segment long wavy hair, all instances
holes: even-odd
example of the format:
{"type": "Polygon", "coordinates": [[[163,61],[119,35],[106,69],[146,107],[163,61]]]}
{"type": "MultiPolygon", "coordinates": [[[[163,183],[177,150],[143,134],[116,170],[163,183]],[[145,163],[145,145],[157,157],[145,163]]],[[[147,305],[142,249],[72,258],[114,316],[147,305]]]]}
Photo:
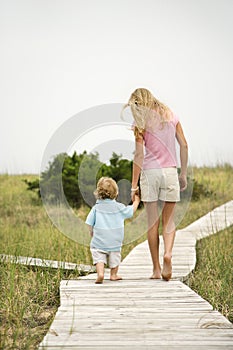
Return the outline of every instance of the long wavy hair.
{"type": "Polygon", "coordinates": [[[134,132],[135,136],[143,135],[147,128],[153,125],[158,124],[163,127],[165,123],[169,122],[171,118],[172,114],[171,110],[164,104],[154,97],[151,92],[147,89],[143,88],[137,88],[131,95],[127,104],[123,108],[123,110],[129,106],[131,109],[132,113],[135,123],[134,132]]]}

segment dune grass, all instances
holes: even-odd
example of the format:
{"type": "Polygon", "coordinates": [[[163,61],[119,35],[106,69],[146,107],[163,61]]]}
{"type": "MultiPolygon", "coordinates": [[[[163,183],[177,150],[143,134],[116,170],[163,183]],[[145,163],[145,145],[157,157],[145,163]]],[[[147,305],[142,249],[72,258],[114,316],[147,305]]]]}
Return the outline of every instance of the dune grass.
{"type": "Polygon", "coordinates": [[[197,263],[195,271],[190,274],[187,284],[200,295],[205,299],[209,301],[214,308],[219,311],[233,323],[233,266],[232,262],[233,258],[233,228],[232,226],[227,229],[212,236],[205,238],[197,242],[197,263]]]}
{"type": "Polygon", "coordinates": [[[45,211],[40,201],[35,193],[28,191],[23,179],[27,178],[35,178],[35,176],[14,176],[2,175],[0,178],[0,191],[1,195],[0,200],[0,252],[5,254],[27,256],[35,257],[53,260],[66,261],[78,263],[85,263],[89,264],[91,261],[88,247],[79,246],[77,243],[69,239],[59,232],[50,220],[45,211]]]}
{"type": "MultiPolygon", "coordinates": [[[[62,278],[78,278],[78,273],[61,270],[28,267],[7,263],[0,263],[0,349],[34,349],[46,333],[59,304],[59,283],[62,278]]],[[[34,175],[13,176],[0,174],[0,254],[28,256],[46,259],[86,264],[91,264],[91,259],[89,248],[81,245],[62,235],[51,222],[35,193],[26,190],[26,186],[22,179],[36,179],[34,175]]],[[[198,244],[198,261],[196,270],[188,282],[194,289],[210,302],[232,321],[232,293],[231,288],[232,284],[229,258],[232,251],[232,227],[226,231],[203,240],[198,244]],[[213,263],[210,267],[212,252],[221,246],[221,254],[213,263]],[[207,239],[213,240],[212,250],[203,247],[207,239]],[[212,281],[208,286],[203,285],[203,280],[212,281]]],[[[193,168],[193,174],[195,179],[204,185],[211,195],[190,203],[183,219],[179,224],[178,228],[182,228],[219,205],[233,199],[232,167],[226,165],[213,168],[193,168]]],[[[123,259],[133,247],[146,238],[145,234],[139,232],[135,241],[123,246],[122,255],[123,259]]],[[[88,208],[81,208],[77,214],[84,219],[88,212],[88,208]]],[[[134,229],[140,230],[140,226],[136,225],[134,229]]]]}
{"type": "Polygon", "coordinates": [[[38,344],[45,333],[49,324],[59,305],[59,297],[58,293],[59,287],[59,282],[62,277],[61,271],[50,271],[45,269],[29,268],[21,265],[1,263],[0,266],[0,286],[1,290],[0,303],[0,318],[1,322],[0,331],[0,349],[34,349],[36,344],[38,344]]]}

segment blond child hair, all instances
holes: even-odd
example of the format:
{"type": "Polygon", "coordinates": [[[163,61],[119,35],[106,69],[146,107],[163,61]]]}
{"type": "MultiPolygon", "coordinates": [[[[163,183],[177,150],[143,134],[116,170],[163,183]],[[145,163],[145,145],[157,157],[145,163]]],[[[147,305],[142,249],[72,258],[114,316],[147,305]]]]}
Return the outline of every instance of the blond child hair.
{"type": "Polygon", "coordinates": [[[117,197],[118,193],[118,187],[116,183],[112,178],[106,177],[101,177],[98,182],[97,185],[97,187],[94,193],[97,199],[114,199],[117,197]]]}

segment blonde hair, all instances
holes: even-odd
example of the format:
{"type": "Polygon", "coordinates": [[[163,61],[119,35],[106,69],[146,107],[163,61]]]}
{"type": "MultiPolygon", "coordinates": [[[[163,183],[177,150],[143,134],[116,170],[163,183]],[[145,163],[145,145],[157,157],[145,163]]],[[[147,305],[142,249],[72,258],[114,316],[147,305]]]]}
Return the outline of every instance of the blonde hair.
{"type": "Polygon", "coordinates": [[[114,199],[117,197],[118,193],[118,187],[116,183],[112,178],[106,177],[101,177],[98,182],[97,185],[97,187],[94,193],[97,199],[114,199]]]}
{"type": "Polygon", "coordinates": [[[130,106],[136,125],[135,124],[134,132],[135,136],[143,135],[146,129],[147,122],[150,118],[150,121],[157,119],[157,121],[163,125],[171,119],[171,115],[172,113],[170,109],[164,104],[154,97],[151,92],[147,89],[143,88],[137,88],[131,95],[129,100],[127,104],[123,107],[123,111],[126,107],[130,106]]]}

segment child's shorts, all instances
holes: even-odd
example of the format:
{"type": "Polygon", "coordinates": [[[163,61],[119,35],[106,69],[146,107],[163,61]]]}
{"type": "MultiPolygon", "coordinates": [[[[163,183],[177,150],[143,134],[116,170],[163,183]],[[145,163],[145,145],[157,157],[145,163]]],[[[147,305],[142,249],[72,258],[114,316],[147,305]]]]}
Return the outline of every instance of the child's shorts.
{"type": "Polygon", "coordinates": [[[152,169],[148,169],[142,170],[140,178],[141,200],[145,202],[151,202],[160,200],[170,202],[178,202],[180,199],[180,189],[177,168],[173,167],[168,168],[152,169]]]}
{"type": "Polygon", "coordinates": [[[105,251],[98,249],[94,248],[90,248],[94,265],[97,263],[102,262],[105,264],[107,264],[107,260],[109,260],[109,267],[112,268],[119,266],[121,261],[121,252],[119,251],[105,251]]]}

